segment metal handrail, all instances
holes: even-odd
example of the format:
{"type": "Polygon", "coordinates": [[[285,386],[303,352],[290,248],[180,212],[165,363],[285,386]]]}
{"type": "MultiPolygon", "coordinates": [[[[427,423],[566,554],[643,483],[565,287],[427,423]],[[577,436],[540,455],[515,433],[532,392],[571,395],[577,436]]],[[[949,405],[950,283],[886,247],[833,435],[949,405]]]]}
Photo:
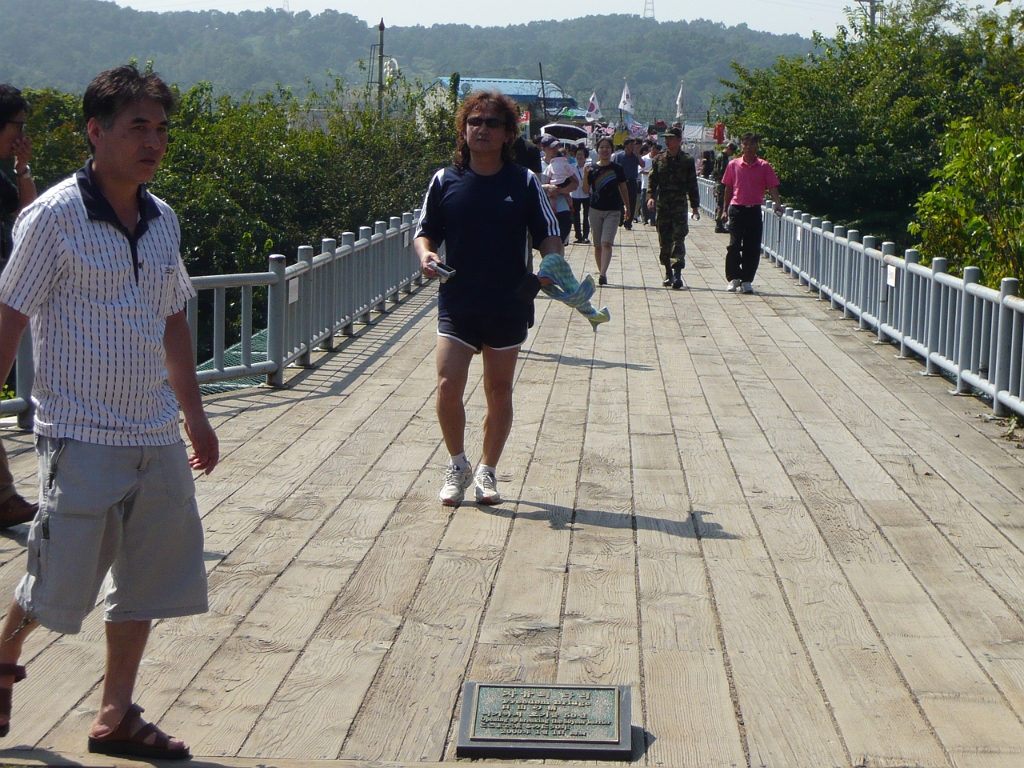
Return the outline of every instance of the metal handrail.
{"type": "MultiPolygon", "coordinates": [[[[299,247],[297,263],[287,266],[285,256],[278,254],[269,255],[267,272],[198,276],[190,278],[195,291],[213,291],[213,369],[196,371],[201,384],[265,375],[268,386],[283,387],[285,367],[293,364],[298,367],[310,366],[312,349],[333,350],[336,334],[352,335],[356,323],[369,323],[373,313],[386,311],[388,302],[398,303],[401,293],[410,293],[425,281],[413,248],[413,230],[421,212],[416,210],[359,229],[359,233],[343,232],[340,247],[335,239],[323,238],[319,255],[314,256],[312,246],[299,247]],[[226,321],[229,291],[241,291],[240,365],[226,365],[225,357],[226,321]],[[267,288],[267,350],[264,360],[253,360],[253,288],[267,288]]],[[[31,429],[32,353],[30,335],[26,329],[16,360],[16,398],[0,402],[0,414],[18,414],[21,427],[31,429]]],[[[192,332],[194,361],[198,351],[199,296],[188,301],[185,312],[192,332]]]]}
{"type": "Polygon", "coordinates": [[[879,340],[899,343],[901,356],[918,355],[924,360],[927,375],[945,372],[956,380],[956,393],[979,391],[992,399],[995,415],[1024,414],[1024,298],[1018,297],[1019,283],[1016,278],[1003,278],[999,291],[980,285],[981,269],[966,266],[962,279],[947,274],[948,260],[936,257],[928,268],[921,265],[919,252],[907,249],[902,259],[895,255],[895,243],[884,242],[787,207],[781,218],[773,214],[776,206],[769,202],[764,205],[761,253],[848,317],[857,320],[861,329],[875,331],[879,340]]]}

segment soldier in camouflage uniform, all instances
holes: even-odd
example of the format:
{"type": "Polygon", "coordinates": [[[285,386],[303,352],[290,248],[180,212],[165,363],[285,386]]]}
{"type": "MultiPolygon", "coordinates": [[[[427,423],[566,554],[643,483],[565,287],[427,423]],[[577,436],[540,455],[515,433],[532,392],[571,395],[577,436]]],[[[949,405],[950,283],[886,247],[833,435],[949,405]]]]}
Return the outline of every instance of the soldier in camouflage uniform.
{"type": "Polygon", "coordinates": [[[699,192],[694,158],[681,150],[681,129],[675,127],[668,130],[664,136],[667,150],[654,163],[649,176],[647,204],[649,210],[656,210],[661,262],[665,266],[666,276],[663,285],[677,290],[685,288],[680,272],[685,266],[685,238],[688,233],[686,202],[688,196],[694,218],[699,219],[699,192]]]}
{"type": "Polygon", "coordinates": [[[716,222],[715,233],[727,233],[728,231],[722,223],[722,217],[724,205],[725,186],[722,182],[727,166],[739,147],[734,142],[730,141],[716,158],[713,173],[713,178],[716,183],[715,193],[716,199],[716,222]]]}

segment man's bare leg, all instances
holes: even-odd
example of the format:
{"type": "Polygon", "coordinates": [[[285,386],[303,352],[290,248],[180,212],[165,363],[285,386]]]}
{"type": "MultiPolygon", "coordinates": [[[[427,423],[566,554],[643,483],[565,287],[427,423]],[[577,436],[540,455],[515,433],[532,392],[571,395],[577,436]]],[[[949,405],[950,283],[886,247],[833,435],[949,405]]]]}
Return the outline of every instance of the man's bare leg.
{"type": "Polygon", "coordinates": [[[444,336],[437,336],[436,361],[438,380],[436,404],[437,416],[447,450],[451,456],[456,456],[464,452],[464,438],[466,418],[463,399],[467,381],[469,367],[474,353],[473,349],[458,341],[444,336]]]}
{"type": "Polygon", "coordinates": [[[487,406],[487,411],[483,427],[483,447],[481,464],[496,468],[511,429],[513,418],[512,388],[519,347],[503,350],[495,350],[485,346],[483,350],[483,380],[487,406]]]}
{"type": "MultiPolygon", "coordinates": [[[[16,665],[20,657],[25,639],[38,624],[33,620],[28,618],[19,603],[15,600],[11,604],[0,637],[0,663],[16,665]]],[[[0,676],[0,688],[12,688],[14,684],[14,676],[10,675],[0,676]]],[[[10,720],[10,715],[0,714],[0,725],[7,724],[10,720]]]]}
{"type": "MultiPolygon", "coordinates": [[[[133,689],[152,623],[148,621],[127,621],[123,622],[109,622],[105,623],[107,650],[106,665],[101,704],[90,734],[95,737],[102,737],[114,730],[124,717],[133,699],[133,689]]],[[[170,738],[169,750],[183,749],[185,745],[180,739],[170,738]]],[[[149,744],[155,744],[159,734],[153,733],[145,741],[149,744]]],[[[140,720],[139,727],[144,726],[140,720]]]]}

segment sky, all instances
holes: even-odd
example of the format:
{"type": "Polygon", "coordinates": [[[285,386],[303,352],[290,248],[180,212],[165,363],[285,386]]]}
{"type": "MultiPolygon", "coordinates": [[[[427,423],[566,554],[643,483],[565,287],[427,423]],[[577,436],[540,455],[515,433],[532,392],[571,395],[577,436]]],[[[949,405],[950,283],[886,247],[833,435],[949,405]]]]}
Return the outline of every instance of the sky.
{"type": "Polygon", "coordinates": [[[845,6],[858,7],[855,0],[714,0],[710,3],[691,0],[587,0],[583,3],[553,3],[540,0],[523,0],[501,3],[494,0],[446,0],[442,2],[426,2],[422,0],[377,0],[373,2],[349,0],[117,0],[117,4],[147,11],[194,11],[214,9],[226,12],[288,7],[292,12],[308,11],[316,15],[327,8],[353,15],[376,25],[383,16],[386,26],[432,25],[439,23],[461,23],[476,26],[503,26],[539,20],[573,18],[585,15],[627,14],[644,15],[646,3],[654,3],[654,17],[660,21],[694,20],[702,18],[732,26],[745,23],[751,28],[779,34],[795,33],[808,37],[816,30],[830,37],[838,24],[845,23],[845,6]]]}

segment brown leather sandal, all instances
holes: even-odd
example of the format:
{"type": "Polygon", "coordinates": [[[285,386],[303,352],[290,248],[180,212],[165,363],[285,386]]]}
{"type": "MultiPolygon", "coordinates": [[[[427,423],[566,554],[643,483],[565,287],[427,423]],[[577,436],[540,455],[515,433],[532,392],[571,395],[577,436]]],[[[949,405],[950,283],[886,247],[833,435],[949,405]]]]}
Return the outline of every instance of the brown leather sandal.
{"type": "MultiPolygon", "coordinates": [[[[0,688],[0,715],[5,715],[9,718],[7,723],[0,725],[0,737],[4,737],[9,733],[10,719],[12,708],[12,688],[0,688]]],[[[26,678],[26,669],[18,664],[0,664],[0,676],[13,676],[15,684],[26,678]]]]}
{"type": "Polygon", "coordinates": [[[136,704],[132,704],[116,728],[106,735],[101,737],[89,736],[88,741],[88,752],[116,756],[132,756],[150,759],[162,759],[166,760],[191,759],[189,748],[169,749],[170,737],[152,723],[145,723],[140,727],[136,724],[142,720],[141,715],[144,709],[136,704]],[[153,733],[157,734],[153,744],[147,744],[146,741],[153,733]]]}

